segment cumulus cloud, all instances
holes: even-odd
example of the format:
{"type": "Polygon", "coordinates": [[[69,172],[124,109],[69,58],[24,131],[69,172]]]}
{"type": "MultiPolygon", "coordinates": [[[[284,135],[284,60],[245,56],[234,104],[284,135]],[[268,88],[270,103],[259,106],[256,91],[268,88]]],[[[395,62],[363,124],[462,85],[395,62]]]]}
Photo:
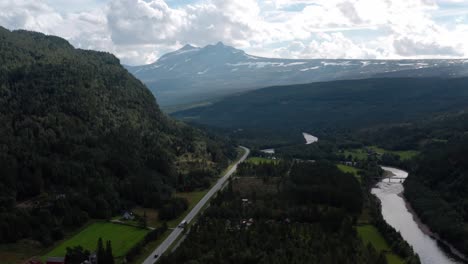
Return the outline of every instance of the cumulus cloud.
{"type": "Polygon", "coordinates": [[[79,48],[103,50],[114,53],[126,64],[140,64],[152,62],[164,53],[178,48],[187,43],[201,46],[219,41],[244,49],[248,52],[267,56],[305,58],[399,58],[462,57],[468,54],[468,41],[460,38],[461,34],[467,34],[467,27],[463,19],[456,18],[442,23],[434,18],[435,14],[439,16],[450,11],[443,8],[444,4],[460,4],[460,0],[242,0],[201,0],[175,7],[165,0],[108,0],[107,4],[87,10],[83,8],[77,10],[63,9],[63,4],[52,6],[52,1],[45,2],[30,0],[2,0],[0,4],[0,25],[12,29],[22,28],[62,36],[79,48]]]}
{"type": "Polygon", "coordinates": [[[360,59],[375,59],[383,55],[376,50],[366,47],[362,44],[358,44],[347,38],[341,33],[320,33],[316,40],[311,41],[307,44],[300,42],[292,42],[289,46],[280,48],[275,51],[278,57],[303,58],[313,59],[318,58],[341,59],[341,58],[360,59]]]}
{"type": "Polygon", "coordinates": [[[451,46],[445,46],[439,43],[435,42],[430,42],[422,40],[418,41],[418,40],[407,38],[409,37],[405,37],[400,39],[396,39],[393,44],[398,55],[405,56],[433,55],[438,57],[449,56],[463,56],[463,52],[459,48],[451,46]]]}
{"type": "Polygon", "coordinates": [[[107,13],[108,24],[113,42],[118,45],[139,44],[150,44],[172,42],[176,39],[177,35],[185,25],[187,14],[183,11],[172,9],[162,0],[153,0],[149,2],[141,0],[115,0],[110,2],[107,13]]]}
{"type": "Polygon", "coordinates": [[[54,27],[62,22],[62,17],[47,5],[38,1],[19,0],[15,1],[4,1],[0,2],[0,21],[1,25],[10,28],[18,28],[45,31],[50,31],[54,27]]]}

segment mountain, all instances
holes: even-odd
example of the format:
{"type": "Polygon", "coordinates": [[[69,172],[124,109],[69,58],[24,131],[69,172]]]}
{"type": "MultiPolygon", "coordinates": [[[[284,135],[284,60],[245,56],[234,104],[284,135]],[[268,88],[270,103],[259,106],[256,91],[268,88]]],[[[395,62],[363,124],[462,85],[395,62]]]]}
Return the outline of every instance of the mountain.
{"type": "Polygon", "coordinates": [[[468,78],[449,79],[435,78],[385,78],[381,79],[373,79],[338,81],[299,85],[270,87],[227,97],[211,105],[194,108],[174,113],[175,117],[188,121],[216,127],[232,132],[238,136],[258,142],[266,137],[278,139],[285,138],[301,140],[301,132],[311,133],[319,137],[328,136],[334,131],[357,130],[363,128],[391,123],[407,122],[436,114],[464,109],[468,107],[468,78]]]}
{"type": "Polygon", "coordinates": [[[277,85],[287,85],[338,80],[386,77],[448,77],[452,78],[468,76],[468,60],[328,60],[314,59],[310,60],[265,58],[250,55],[241,50],[219,43],[201,48],[188,45],[174,52],[166,54],[152,64],[140,66],[126,66],[129,71],[148,85],[152,92],[157,95],[159,103],[164,107],[179,105],[211,100],[227,95],[243,91],[277,85]]]}
{"type": "MultiPolygon", "coordinates": [[[[206,176],[222,169],[226,164],[230,148],[202,132],[173,120],[161,112],[154,97],[146,87],[123,68],[117,58],[110,54],[76,49],[63,39],[38,33],[25,31],[10,31],[0,27],[0,146],[0,243],[13,242],[23,238],[32,238],[47,245],[63,236],[63,230],[79,227],[90,218],[106,219],[123,209],[137,205],[159,208],[169,200],[176,187],[177,179],[189,174],[193,170],[204,171],[206,176]]],[[[192,183],[204,179],[191,179],[192,183]]]]}

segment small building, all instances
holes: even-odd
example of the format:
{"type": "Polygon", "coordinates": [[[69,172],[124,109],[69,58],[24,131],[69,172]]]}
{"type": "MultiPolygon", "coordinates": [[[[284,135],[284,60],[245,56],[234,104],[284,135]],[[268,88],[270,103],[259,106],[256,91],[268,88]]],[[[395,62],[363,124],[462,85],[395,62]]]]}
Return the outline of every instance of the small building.
{"type": "Polygon", "coordinates": [[[63,257],[49,257],[46,262],[46,264],[65,264],[65,258],[63,257]]]}
{"type": "Polygon", "coordinates": [[[122,216],[123,219],[126,220],[133,220],[135,218],[132,212],[126,211],[122,216]]]}

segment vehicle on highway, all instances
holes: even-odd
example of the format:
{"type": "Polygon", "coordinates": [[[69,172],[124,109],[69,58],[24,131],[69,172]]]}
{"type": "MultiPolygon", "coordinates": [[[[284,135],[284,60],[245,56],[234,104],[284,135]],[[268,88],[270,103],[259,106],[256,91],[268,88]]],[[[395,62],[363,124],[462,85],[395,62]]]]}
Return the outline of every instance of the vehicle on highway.
{"type": "Polygon", "coordinates": [[[180,228],[185,228],[187,224],[187,222],[188,221],[184,220],[177,226],[180,228]]]}

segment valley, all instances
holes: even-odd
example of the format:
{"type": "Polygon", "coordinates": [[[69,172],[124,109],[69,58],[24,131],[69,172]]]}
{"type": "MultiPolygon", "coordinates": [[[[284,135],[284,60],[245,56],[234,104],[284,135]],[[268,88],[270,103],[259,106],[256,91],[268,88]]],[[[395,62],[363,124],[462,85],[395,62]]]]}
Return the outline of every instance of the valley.
{"type": "MultiPolygon", "coordinates": [[[[325,96],[317,92],[319,85],[297,86],[310,94],[323,96],[307,100],[294,89],[268,88],[229,98],[223,103],[219,103],[197,109],[186,110],[173,115],[184,118],[186,114],[191,116],[190,122],[199,122],[223,128],[222,132],[242,142],[258,144],[253,149],[253,154],[262,157],[264,164],[269,164],[271,159],[318,160],[330,160],[336,162],[340,170],[355,175],[362,185],[379,198],[378,206],[382,211],[373,212],[374,221],[364,217],[358,229],[363,239],[379,248],[387,248],[389,244],[397,252],[401,252],[396,243],[393,231],[384,226],[388,224],[401,233],[403,239],[412,247],[422,263],[464,263],[466,252],[466,194],[466,163],[460,160],[466,148],[466,106],[462,102],[457,106],[456,100],[448,100],[448,108],[435,103],[438,99],[426,97],[427,85],[405,89],[412,99],[407,99],[390,83],[406,85],[416,80],[381,80],[389,86],[388,90],[383,86],[376,89],[381,94],[387,91],[399,97],[399,103],[388,99],[392,96],[385,96],[395,118],[388,116],[385,99],[374,98],[374,103],[379,103],[379,108],[373,108],[372,114],[382,119],[370,120],[368,115],[353,116],[363,106],[356,101],[363,100],[362,94],[358,100],[352,99],[346,103],[357,105],[350,112],[338,111],[349,114],[347,121],[354,121],[354,124],[335,123],[343,117],[333,115],[333,109],[340,108],[343,101],[329,101],[329,108],[313,108],[306,113],[308,117],[316,115],[313,120],[301,121],[295,115],[307,108],[305,102],[323,104],[325,96]],[[384,167],[384,171],[397,173],[394,180],[376,170],[369,170],[369,162],[405,168],[410,172],[384,167]],[[312,144],[305,144],[295,135],[301,131],[313,131],[320,135],[321,140],[312,144]],[[260,118],[254,120],[243,118],[243,106],[249,114],[256,113],[255,104],[262,110],[257,112],[271,117],[271,121],[260,118]],[[300,106],[294,101],[286,108],[276,102],[283,100],[304,100],[304,104],[300,106]],[[239,122],[231,126],[217,120],[216,113],[222,113],[219,117],[239,122]],[[405,108],[408,102],[412,102],[407,111],[412,111],[410,116],[405,110],[397,118],[398,107],[405,108]],[[386,243],[371,228],[376,225],[386,243]],[[281,96],[264,99],[278,91],[281,96]],[[437,100],[432,104],[427,102],[433,99],[437,100]],[[276,134],[270,137],[272,129],[276,134]],[[292,125],[295,119],[298,126],[292,125]],[[384,215],[379,218],[376,213],[384,215]],[[436,235],[428,230],[441,234],[436,235]]],[[[360,86],[360,80],[353,83],[337,82],[336,87],[346,93],[360,86]]],[[[410,263],[397,254],[385,256],[388,263],[410,263]]],[[[466,90],[465,80],[454,80],[460,84],[458,91],[464,94],[466,90]]],[[[450,92],[438,85],[446,94],[456,91],[456,86],[450,85],[450,92]]],[[[448,80],[431,80],[436,81],[452,83],[448,80]]],[[[263,164],[260,158],[255,164],[263,164]]],[[[364,80],[368,84],[375,80],[364,80]]],[[[327,87],[334,85],[326,83],[327,87]]]]}
{"type": "Polygon", "coordinates": [[[465,263],[468,252],[468,115],[468,64],[466,59],[359,60],[351,59],[276,59],[250,55],[243,51],[220,43],[199,48],[189,45],[160,57],[155,63],[142,66],[123,66],[118,58],[107,52],[78,49],[62,38],[24,30],[10,30],[0,27],[0,168],[0,260],[1,264],[57,262],[71,264],[97,263],[102,264],[139,263],[150,264],[253,263],[278,264],[289,263],[452,264],[465,263]]]}

